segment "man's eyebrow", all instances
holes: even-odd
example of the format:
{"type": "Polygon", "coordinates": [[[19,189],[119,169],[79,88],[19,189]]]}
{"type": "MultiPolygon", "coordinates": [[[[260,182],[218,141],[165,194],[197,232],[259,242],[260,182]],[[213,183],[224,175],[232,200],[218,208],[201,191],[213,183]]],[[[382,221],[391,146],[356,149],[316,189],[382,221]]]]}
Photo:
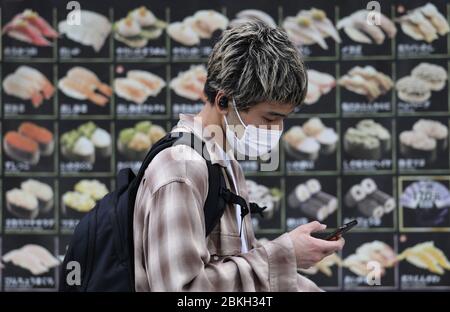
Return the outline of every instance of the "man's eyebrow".
{"type": "Polygon", "coordinates": [[[268,114],[275,116],[281,117],[285,118],[283,117],[287,117],[287,114],[279,113],[280,112],[269,111],[268,114]]]}

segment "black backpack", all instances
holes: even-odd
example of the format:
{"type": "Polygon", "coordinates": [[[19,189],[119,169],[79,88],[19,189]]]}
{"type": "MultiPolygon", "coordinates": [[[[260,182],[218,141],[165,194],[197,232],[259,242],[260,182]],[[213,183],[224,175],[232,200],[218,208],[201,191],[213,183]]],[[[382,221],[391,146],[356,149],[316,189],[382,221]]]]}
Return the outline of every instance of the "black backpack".
{"type": "Polygon", "coordinates": [[[82,218],[76,227],[61,267],[59,285],[59,290],[71,292],[94,291],[108,291],[129,292],[134,291],[134,254],[133,231],[133,214],[137,191],[148,165],[157,154],[166,148],[179,144],[184,144],[193,148],[205,159],[208,170],[209,190],[204,206],[204,214],[207,237],[217,224],[223,214],[227,203],[240,204],[242,218],[249,212],[262,214],[265,207],[261,208],[256,203],[250,203],[250,210],[243,198],[233,193],[227,188],[221,168],[218,164],[212,164],[203,141],[190,132],[173,132],[168,134],[152,146],[145,158],[136,176],[130,168],[123,169],[118,173],[116,189],[97,202],[96,206],[82,218]]]}

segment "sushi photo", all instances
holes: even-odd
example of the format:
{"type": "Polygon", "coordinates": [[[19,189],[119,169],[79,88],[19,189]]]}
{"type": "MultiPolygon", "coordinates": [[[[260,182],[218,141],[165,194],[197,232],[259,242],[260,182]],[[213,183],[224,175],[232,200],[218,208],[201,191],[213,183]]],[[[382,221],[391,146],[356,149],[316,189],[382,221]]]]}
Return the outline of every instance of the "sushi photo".
{"type": "Polygon", "coordinates": [[[255,9],[245,9],[241,11],[240,11],[236,14],[234,19],[230,21],[229,26],[230,27],[234,27],[242,23],[245,23],[251,21],[257,21],[262,22],[272,27],[276,27],[278,25],[277,24],[274,19],[270,15],[263,11],[255,9]]]}
{"type": "Polygon", "coordinates": [[[63,213],[66,213],[69,208],[79,212],[87,212],[94,208],[95,204],[95,200],[92,199],[89,195],[77,192],[71,191],[69,191],[64,194],[62,198],[62,207],[63,213]]]}
{"type": "Polygon", "coordinates": [[[358,122],[355,127],[351,127],[347,129],[344,135],[344,150],[351,156],[355,158],[374,160],[381,158],[383,154],[391,150],[391,136],[389,131],[380,124],[371,119],[363,119],[358,122]]]}
{"type": "Polygon", "coordinates": [[[115,22],[112,28],[114,33],[114,38],[119,41],[133,48],[140,48],[146,46],[149,40],[153,40],[159,38],[162,34],[164,29],[167,25],[167,23],[155,17],[155,15],[148,9],[144,5],[129,12],[126,17],[115,22]]]}
{"type": "Polygon", "coordinates": [[[371,178],[365,178],[358,183],[351,186],[344,195],[344,203],[346,207],[356,209],[361,216],[368,218],[372,218],[379,221],[385,214],[388,214],[394,211],[396,207],[395,199],[390,195],[379,189],[375,181],[371,178]]]}
{"type": "Polygon", "coordinates": [[[111,142],[112,144],[111,136],[107,131],[99,127],[93,122],[87,122],[70,131],[64,133],[60,138],[61,152],[66,159],[76,161],[84,161],[93,164],[97,158],[105,158],[111,156],[112,149],[111,142]]]}
{"type": "Polygon", "coordinates": [[[310,160],[316,160],[318,157],[320,148],[320,144],[314,139],[307,136],[304,132],[301,126],[294,126],[284,133],[283,138],[283,142],[286,152],[295,156],[296,158],[310,160]]]}
{"type": "Polygon", "coordinates": [[[39,162],[40,156],[39,147],[37,143],[33,140],[15,131],[9,131],[4,135],[3,142],[3,146],[5,154],[11,158],[17,161],[21,161],[35,165],[39,162]]]}
{"type": "Polygon", "coordinates": [[[409,184],[403,191],[400,197],[400,205],[404,208],[404,226],[419,226],[428,227],[445,225],[449,223],[450,197],[450,192],[448,188],[440,182],[427,179],[423,179],[409,184]]]}
{"type": "Polygon", "coordinates": [[[292,157],[297,159],[316,160],[319,156],[319,154],[328,155],[335,153],[338,137],[334,129],[325,126],[322,122],[320,118],[315,117],[311,118],[301,126],[294,126],[284,133],[283,137],[283,141],[286,152],[292,157]]]}
{"type": "Polygon", "coordinates": [[[448,145],[448,127],[444,124],[438,121],[427,119],[420,119],[414,123],[413,127],[413,131],[421,132],[425,134],[429,137],[436,140],[437,145],[437,149],[442,151],[446,149],[448,145]]]}
{"type": "Polygon", "coordinates": [[[450,263],[443,251],[435,246],[433,241],[426,241],[428,242],[419,243],[412,247],[407,248],[401,253],[397,257],[399,261],[404,260],[416,267],[420,268],[439,275],[444,275],[446,270],[450,272],[450,263]]]}
{"type": "Polygon", "coordinates": [[[84,67],[79,66],[75,66],[68,71],[65,76],[58,81],[58,88],[67,96],[79,100],[88,100],[96,105],[103,107],[108,103],[113,91],[110,86],[100,81],[96,74],[84,67]]]}
{"type": "Polygon", "coordinates": [[[393,83],[392,79],[388,76],[377,70],[371,66],[366,66],[362,67],[356,66],[351,69],[344,75],[338,80],[338,84],[350,91],[364,96],[370,101],[373,101],[382,95],[386,94],[393,87],[393,83]]]}
{"type": "Polygon", "coordinates": [[[34,219],[41,213],[47,213],[53,208],[54,202],[54,193],[52,188],[47,184],[34,179],[27,179],[20,184],[20,188],[14,188],[6,192],[6,206],[9,212],[16,217],[26,219],[34,219]]]}
{"type": "Polygon", "coordinates": [[[396,82],[395,87],[397,91],[398,98],[408,103],[417,104],[423,103],[428,100],[431,96],[431,90],[429,86],[420,79],[416,77],[412,76],[405,76],[400,79],[396,82]]]}
{"type": "Polygon", "coordinates": [[[85,213],[91,210],[95,206],[96,202],[104,197],[109,191],[105,184],[95,179],[83,179],[74,184],[74,190],[65,192],[62,196],[62,200],[61,205],[63,214],[67,214],[69,210],[73,210],[78,212],[85,213]]]}
{"type": "Polygon", "coordinates": [[[409,11],[395,20],[400,24],[401,28],[404,33],[411,38],[418,41],[423,41],[430,43],[439,38],[439,36],[446,36],[450,29],[446,16],[439,12],[435,5],[429,2],[428,3],[415,9],[409,11]]]}
{"type": "Polygon", "coordinates": [[[180,71],[176,77],[171,80],[170,84],[170,88],[179,96],[193,101],[200,100],[206,100],[206,97],[204,93],[204,86],[206,81],[207,75],[206,69],[204,65],[191,65],[189,69],[185,71],[180,71]]]}
{"type": "Polygon", "coordinates": [[[304,215],[313,220],[323,221],[331,215],[337,210],[338,206],[337,198],[323,191],[321,184],[317,179],[309,179],[304,183],[297,185],[293,191],[288,196],[287,201],[289,208],[300,211],[304,215]]]}
{"type": "Polygon", "coordinates": [[[37,276],[49,272],[49,270],[59,265],[60,261],[48,251],[45,247],[35,244],[27,244],[22,247],[18,249],[11,250],[3,255],[2,260],[5,263],[11,263],[16,266],[20,267],[30,272],[32,275],[37,276]]]}
{"type": "Polygon", "coordinates": [[[370,198],[366,198],[357,204],[357,208],[360,213],[364,216],[369,218],[373,218],[377,220],[380,220],[384,213],[384,209],[380,203],[370,198]]]}
{"type": "Polygon", "coordinates": [[[219,30],[222,31],[227,28],[229,21],[223,14],[213,10],[200,10],[193,15],[185,18],[180,22],[174,22],[168,25],[167,30],[168,35],[175,41],[187,46],[191,46],[199,44],[201,39],[211,39],[214,32],[219,30]]]}
{"type": "Polygon", "coordinates": [[[336,85],[336,81],[334,77],[329,74],[317,71],[318,70],[309,69],[307,70],[308,82],[308,86],[307,93],[304,104],[310,105],[314,104],[319,101],[320,97],[330,92],[336,85]]]}
{"type": "Polygon", "coordinates": [[[39,212],[39,205],[37,197],[21,189],[15,188],[6,192],[6,206],[9,212],[13,215],[19,218],[30,219],[34,219],[38,216],[39,212]]]}
{"type": "Polygon", "coordinates": [[[12,73],[6,76],[3,81],[2,84],[3,89],[6,94],[24,100],[30,101],[33,107],[36,108],[40,107],[44,101],[50,99],[54,93],[54,87],[50,81],[38,70],[32,67],[25,65],[21,65],[12,73]]]}
{"type": "Polygon", "coordinates": [[[325,11],[316,8],[312,8],[309,10],[302,10],[298,12],[296,16],[289,16],[285,18],[282,25],[292,42],[298,46],[318,44],[322,49],[326,50],[328,49],[328,45],[325,39],[329,37],[333,39],[336,43],[340,43],[341,39],[337,30],[332,21],[326,15],[325,11]]]}
{"type": "Polygon", "coordinates": [[[343,261],[343,267],[348,269],[355,274],[359,276],[365,277],[369,275],[372,268],[367,264],[371,261],[376,261],[380,266],[382,276],[385,275],[387,269],[391,268],[398,262],[396,254],[392,247],[384,242],[377,240],[373,240],[375,241],[365,243],[358,247],[354,253],[346,257],[343,261]]]}
{"type": "Polygon", "coordinates": [[[84,10],[79,10],[75,11],[71,11],[65,19],[59,22],[58,27],[59,32],[64,35],[69,39],[85,46],[91,46],[95,52],[99,52],[104,44],[111,31],[112,27],[107,17],[95,12],[84,10]],[[75,14],[79,15],[80,23],[78,24],[67,22],[78,18],[70,15],[75,14]]]}
{"type": "Polygon", "coordinates": [[[19,126],[17,131],[8,131],[3,138],[3,145],[5,153],[11,158],[17,161],[20,161],[35,165],[39,162],[41,156],[49,156],[53,154],[54,150],[54,138],[52,133],[47,129],[32,122],[22,122],[19,126]]]}
{"type": "Polygon", "coordinates": [[[307,269],[300,269],[300,272],[309,275],[314,275],[320,272],[328,277],[332,277],[333,275],[332,267],[336,265],[336,266],[341,267],[343,264],[342,259],[335,253],[334,253],[330,255],[322,259],[322,260],[311,267],[307,269]]]}
{"type": "Polygon", "coordinates": [[[368,23],[371,19],[370,15],[371,11],[363,9],[355,12],[350,15],[343,18],[337,23],[336,27],[340,30],[342,29],[350,39],[356,42],[366,44],[376,44],[378,45],[383,44],[386,38],[391,38],[395,37],[397,30],[396,26],[390,19],[380,12],[378,15],[380,23],[379,24],[373,23],[368,23]]]}
{"type": "Polygon", "coordinates": [[[97,201],[101,199],[109,192],[106,186],[102,183],[97,180],[93,179],[92,180],[86,179],[82,180],[81,180],[75,184],[74,189],[76,192],[89,195],[93,200],[97,201]]]}
{"type": "Polygon", "coordinates": [[[414,156],[414,157],[427,159],[428,161],[433,162],[437,159],[436,140],[429,137],[424,133],[416,131],[408,131],[402,131],[399,136],[400,146],[400,153],[404,156],[414,156]]]}
{"type": "Polygon", "coordinates": [[[52,40],[58,37],[57,31],[52,28],[51,25],[36,12],[30,9],[25,9],[24,11],[14,16],[12,20],[5,25],[2,30],[2,34],[6,34],[10,37],[20,41],[28,43],[37,46],[41,46],[44,47],[53,45],[49,40],[52,40]]]}
{"type": "Polygon", "coordinates": [[[146,101],[148,97],[156,97],[166,85],[166,81],[159,76],[148,71],[140,70],[130,70],[126,73],[126,77],[114,78],[114,90],[117,95],[125,100],[133,102],[138,104],[142,104],[146,101]]]}
{"type": "Polygon", "coordinates": [[[434,92],[440,91],[447,85],[447,70],[443,67],[438,65],[425,62],[423,62],[412,68],[410,75],[403,77],[397,81],[395,86],[397,90],[398,96],[403,101],[414,104],[420,104],[430,99],[433,90],[434,92]]]}
{"type": "Polygon", "coordinates": [[[21,135],[25,136],[33,140],[38,143],[40,154],[44,156],[48,156],[54,153],[54,140],[53,135],[47,128],[41,127],[36,124],[32,122],[22,122],[19,126],[18,131],[21,135]]]}
{"type": "Polygon", "coordinates": [[[322,122],[320,118],[313,117],[303,124],[302,128],[306,135],[313,138],[317,140],[321,148],[319,153],[327,155],[334,153],[336,148],[337,140],[338,142],[338,137],[334,129],[326,127],[322,122]]]}
{"type": "Polygon", "coordinates": [[[280,210],[280,207],[282,194],[279,188],[269,188],[266,186],[249,179],[246,179],[246,184],[249,198],[249,202],[253,202],[257,204],[261,207],[266,207],[262,213],[264,219],[269,219],[273,218],[274,214],[280,210]]]}
{"type": "Polygon", "coordinates": [[[400,148],[400,152],[404,157],[423,158],[432,163],[436,161],[439,154],[442,154],[448,148],[448,127],[440,122],[438,121],[426,119],[420,119],[414,123],[412,130],[407,130],[400,132],[399,136],[400,148]]]}
{"type": "Polygon", "coordinates": [[[434,91],[438,91],[442,90],[445,86],[447,82],[447,70],[441,66],[425,62],[422,62],[412,69],[411,74],[412,76],[417,78],[425,82],[429,86],[430,90],[434,91]]]}
{"type": "Polygon", "coordinates": [[[142,161],[143,160],[153,144],[154,144],[167,134],[166,133],[165,129],[158,125],[154,124],[149,121],[142,121],[135,124],[134,127],[121,129],[118,136],[117,145],[118,151],[128,160],[142,161]]]}
{"type": "Polygon", "coordinates": [[[40,213],[46,213],[50,211],[54,204],[54,194],[53,190],[51,186],[35,179],[28,179],[23,181],[20,186],[23,191],[36,197],[38,201],[38,205],[40,213]]]}

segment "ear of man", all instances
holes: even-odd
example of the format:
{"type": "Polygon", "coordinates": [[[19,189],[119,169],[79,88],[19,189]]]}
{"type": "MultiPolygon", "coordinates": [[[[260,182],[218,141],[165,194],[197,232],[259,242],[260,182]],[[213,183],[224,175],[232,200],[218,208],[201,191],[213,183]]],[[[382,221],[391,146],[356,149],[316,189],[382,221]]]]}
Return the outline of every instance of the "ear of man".
{"type": "Polygon", "coordinates": [[[223,91],[218,91],[215,98],[215,106],[217,105],[218,108],[222,114],[226,114],[228,111],[228,104],[229,100],[227,96],[225,95],[223,91]]]}

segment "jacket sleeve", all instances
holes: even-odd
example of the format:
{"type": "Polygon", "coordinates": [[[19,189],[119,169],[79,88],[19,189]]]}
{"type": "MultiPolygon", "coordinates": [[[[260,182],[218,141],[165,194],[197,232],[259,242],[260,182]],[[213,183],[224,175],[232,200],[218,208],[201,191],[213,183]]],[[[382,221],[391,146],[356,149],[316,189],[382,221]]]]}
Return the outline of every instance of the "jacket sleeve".
{"type": "MultiPolygon", "coordinates": [[[[296,275],[297,283],[297,291],[308,292],[323,292],[323,290],[316,285],[316,284],[306,277],[301,274],[296,270],[297,271],[296,275]]],[[[258,240],[256,238],[252,230],[250,239],[252,248],[259,248],[264,245],[258,240]]],[[[290,239],[289,237],[286,238],[290,239]]]]}
{"type": "MultiPolygon", "coordinates": [[[[297,272],[296,260],[291,239],[285,234],[265,244],[240,255],[226,257],[219,260],[213,260],[207,248],[203,210],[203,200],[201,194],[190,180],[184,177],[177,177],[162,185],[145,200],[145,218],[143,230],[143,250],[147,277],[151,291],[299,291],[299,278],[297,272]]],[[[319,290],[310,280],[309,290],[319,290]]]]}

